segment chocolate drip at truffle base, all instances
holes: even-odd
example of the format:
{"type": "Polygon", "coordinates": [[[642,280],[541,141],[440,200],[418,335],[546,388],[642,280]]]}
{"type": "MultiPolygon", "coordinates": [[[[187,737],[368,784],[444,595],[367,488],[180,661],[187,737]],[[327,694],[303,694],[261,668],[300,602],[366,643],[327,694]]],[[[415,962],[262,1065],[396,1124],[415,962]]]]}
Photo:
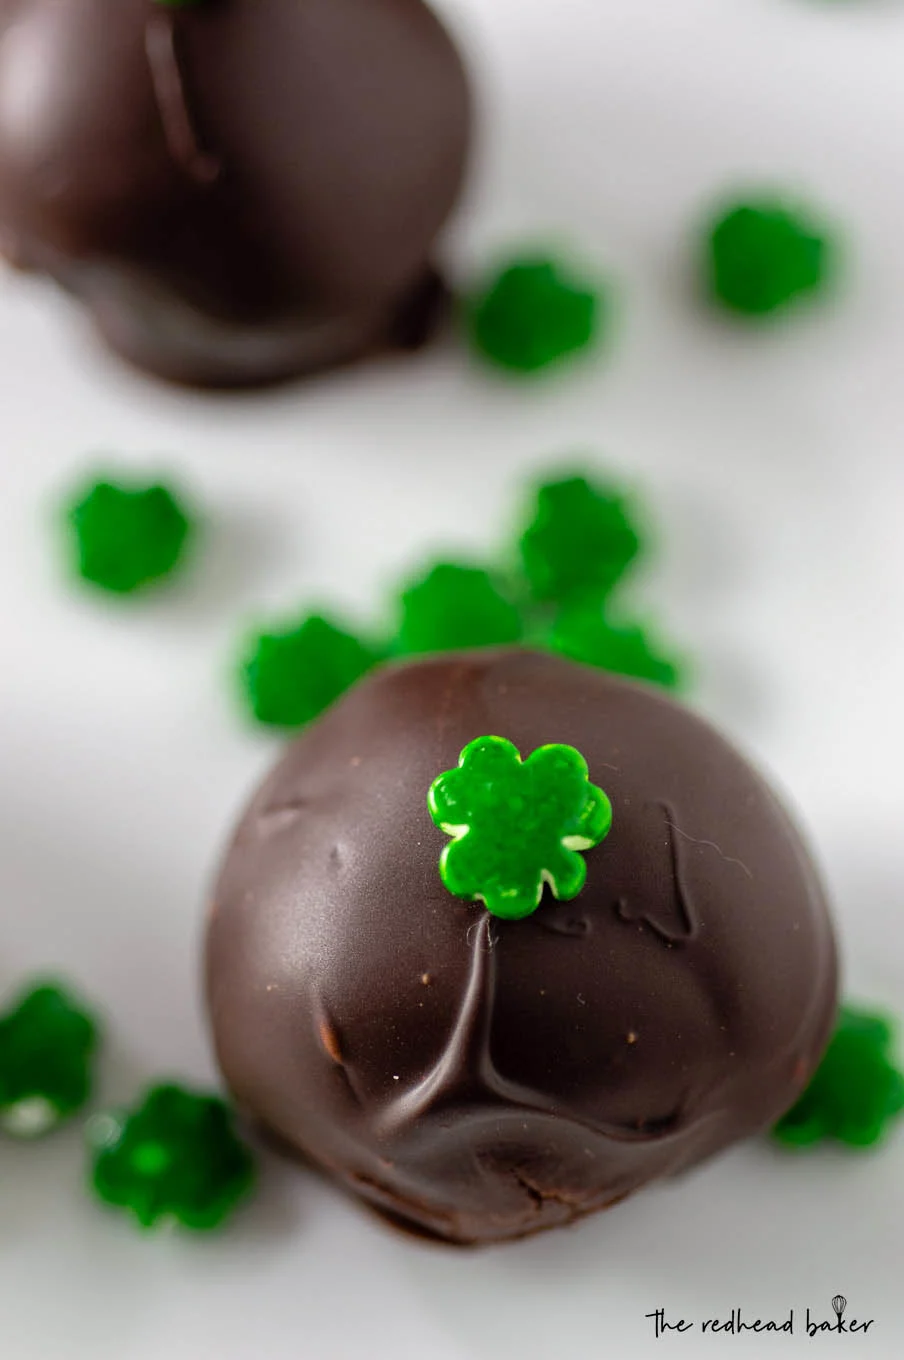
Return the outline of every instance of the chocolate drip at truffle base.
{"type": "Polygon", "coordinates": [[[657,692],[551,656],[510,650],[456,655],[383,668],[361,683],[291,745],[240,823],[217,887],[207,949],[208,1005],[221,1068],[237,1099],[288,1143],[391,1216],[459,1244],[520,1237],[612,1204],[652,1180],[675,1172],[768,1125],[794,1102],[825,1049],[836,1007],[836,951],[815,871],[788,817],[760,776],[709,726],[657,692]],[[536,914],[523,921],[501,921],[447,893],[436,869],[445,839],[427,814],[426,789],[472,739],[485,733],[509,738],[524,755],[550,741],[576,746],[613,803],[613,827],[606,841],[586,854],[588,882],[576,900],[559,904],[547,892],[536,914]]]}
{"type": "Polygon", "coordinates": [[[107,342],[134,363],[172,381],[235,387],[307,373],[388,346],[412,348],[427,340],[443,309],[446,293],[430,261],[435,239],[459,194],[469,138],[470,102],[462,64],[446,32],[420,0],[208,0],[180,9],[149,0],[0,0],[0,249],[14,265],[50,274],[82,302],[107,342]]]}

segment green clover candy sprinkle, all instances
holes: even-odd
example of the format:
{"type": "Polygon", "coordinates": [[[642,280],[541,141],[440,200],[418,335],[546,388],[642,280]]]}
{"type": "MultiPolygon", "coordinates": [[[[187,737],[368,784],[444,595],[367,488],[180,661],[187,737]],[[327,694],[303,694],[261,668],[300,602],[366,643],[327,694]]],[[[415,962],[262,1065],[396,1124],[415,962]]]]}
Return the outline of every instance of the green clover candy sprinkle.
{"type": "Polygon", "coordinates": [[[828,1138],[855,1147],[868,1147],[880,1142],[895,1119],[904,1114],[904,1076],[893,1059],[894,1033],[892,1025],[880,1015],[843,1005],[834,1033],[820,1065],[798,1102],[778,1121],[773,1130],[774,1138],[787,1145],[803,1148],[828,1138]]]}
{"type": "Polygon", "coordinates": [[[147,1228],[168,1219],[197,1231],[216,1229],[254,1185],[255,1168],[251,1153],[235,1132],[233,1112],[219,1097],[191,1091],[172,1084],[162,1084],[149,1089],[136,1109],[98,1118],[91,1129],[91,1182],[96,1195],[106,1203],[130,1211],[142,1227],[147,1228]]]}
{"type": "Polygon", "coordinates": [[[91,1095],[92,1063],[99,1036],[96,1022],[67,991],[56,985],[42,983],[21,996],[13,1008],[0,1019],[0,1128],[18,1137],[36,1137],[48,1132],[82,1107],[91,1095]]]}
{"type": "Polygon", "coordinates": [[[711,226],[707,244],[707,281],[710,292],[717,301],[737,314],[760,317],[778,311],[802,296],[817,292],[831,275],[834,258],[832,242],[810,213],[789,206],[781,200],[766,198],[734,205],[711,226]]]}
{"type": "Polygon", "coordinates": [[[662,650],[654,636],[638,624],[629,622],[613,622],[599,607],[579,605],[565,607],[556,617],[543,641],[551,650],[571,659],[612,673],[644,680],[671,689],[680,688],[682,679],[681,662],[662,650]]]}
{"type": "Polygon", "coordinates": [[[162,581],[182,565],[195,530],[194,521],[170,489],[161,484],[132,483],[98,480],[78,488],[65,509],[68,554],[74,573],[87,583],[113,594],[127,595],[162,581]]]}
{"type": "Polygon", "coordinates": [[[532,519],[523,532],[519,545],[523,571],[531,595],[535,601],[562,605],[585,601],[597,603],[606,598],[643,549],[642,534],[633,502],[622,490],[577,475],[551,481],[538,487],[532,519]]]}
{"type": "Polygon", "coordinates": [[[539,907],[546,882],[557,900],[572,900],[583,888],[588,868],[580,852],[598,845],[609,832],[613,815],[607,794],[589,781],[586,761],[574,747],[555,743],[539,747],[524,761],[511,741],[492,735],[476,738],[462,750],[458,767],[440,774],[430,787],[427,804],[433,821],[453,838],[441,855],[438,872],[445,886],[452,894],[471,900],[481,900],[492,915],[511,920],[526,918],[539,907]]]}
{"type": "Polygon", "coordinates": [[[261,724],[289,730],[302,726],[316,718],[380,659],[377,649],[320,614],[311,614],[288,626],[260,632],[248,642],[241,666],[241,681],[245,698],[254,718],[261,724]]]}
{"type": "Polygon", "coordinates": [[[508,644],[519,641],[523,632],[523,623],[515,604],[505,595],[492,575],[484,570],[460,564],[438,563],[419,579],[408,586],[401,595],[401,621],[395,648],[402,654],[416,654],[508,644]]]}
{"type": "Polygon", "coordinates": [[[477,352],[498,367],[523,374],[533,374],[590,346],[600,333],[604,301],[596,289],[587,286],[558,261],[543,257],[512,260],[471,302],[466,316],[471,343],[477,352]]]}

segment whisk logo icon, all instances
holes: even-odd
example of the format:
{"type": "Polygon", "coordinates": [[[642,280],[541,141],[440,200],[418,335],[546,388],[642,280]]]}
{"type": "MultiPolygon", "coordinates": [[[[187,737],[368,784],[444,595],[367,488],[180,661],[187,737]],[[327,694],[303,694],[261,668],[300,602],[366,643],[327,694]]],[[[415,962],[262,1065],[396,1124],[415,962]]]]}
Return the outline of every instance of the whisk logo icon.
{"type": "Polygon", "coordinates": [[[851,1319],[846,1321],[845,1314],[847,1307],[847,1300],[843,1295],[837,1294],[831,1299],[831,1307],[835,1316],[834,1320],[827,1319],[819,1321],[812,1318],[809,1307],[806,1312],[806,1327],[807,1335],[812,1338],[821,1333],[831,1332],[840,1333],[866,1333],[873,1324],[874,1319],[864,1320],[851,1319]]]}

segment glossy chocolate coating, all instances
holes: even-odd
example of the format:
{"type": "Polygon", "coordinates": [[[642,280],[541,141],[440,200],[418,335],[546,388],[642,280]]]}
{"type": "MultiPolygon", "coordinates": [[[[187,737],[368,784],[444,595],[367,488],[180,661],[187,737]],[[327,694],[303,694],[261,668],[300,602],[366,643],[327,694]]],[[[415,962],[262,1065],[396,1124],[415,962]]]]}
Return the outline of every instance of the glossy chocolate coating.
{"type": "Polygon", "coordinates": [[[204,385],[242,385],[308,372],[386,345],[415,346],[428,336],[444,295],[428,259],[460,188],[469,138],[470,104],[463,67],[451,40],[421,0],[208,0],[183,8],[136,0],[0,0],[0,249],[18,266],[48,272],[83,301],[106,340],[134,363],[172,380],[204,385]]]}
{"type": "Polygon", "coordinates": [[[796,830],[762,777],[706,723],[658,692],[555,657],[518,649],[453,655],[384,668],[363,681],[292,744],[250,805],[222,867],[209,929],[207,969],[210,1016],[220,1065],[237,1099],[280,1136],[375,1205],[437,1235],[463,1243],[518,1237],[612,1204],[653,1179],[679,1171],[774,1120],[795,1101],[827,1043],[836,1005],[836,954],[822,890],[796,830]],[[525,921],[504,922],[446,892],[436,868],[446,837],[430,822],[426,790],[470,740],[485,733],[508,737],[524,755],[548,741],[576,745],[614,805],[611,835],[587,854],[588,884],[573,903],[550,898],[525,921]]]}

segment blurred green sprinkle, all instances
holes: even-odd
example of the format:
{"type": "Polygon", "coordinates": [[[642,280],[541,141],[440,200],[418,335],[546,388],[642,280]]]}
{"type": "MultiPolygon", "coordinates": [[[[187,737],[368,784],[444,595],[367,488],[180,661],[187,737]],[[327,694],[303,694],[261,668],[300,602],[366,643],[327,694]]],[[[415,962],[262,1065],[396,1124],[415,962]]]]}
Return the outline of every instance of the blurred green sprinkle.
{"type": "Polygon", "coordinates": [[[525,374],[538,372],[555,362],[586,348],[598,337],[602,312],[601,297],[569,274],[565,267],[549,259],[526,259],[508,264],[467,307],[466,319],[469,336],[476,351],[499,367],[525,374]]]}
{"type": "Polygon", "coordinates": [[[489,572],[470,566],[441,563],[436,565],[402,592],[400,603],[400,624],[394,651],[406,655],[510,644],[520,641],[524,630],[519,610],[489,572]]]}
{"type": "Polygon", "coordinates": [[[581,600],[601,601],[609,594],[641,551],[642,539],[635,509],[628,497],[618,489],[577,476],[546,482],[537,489],[531,518],[519,541],[522,568],[533,599],[562,605],[581,600]]]}
{"type": "Polygon", "coordinates": [[[39,984],[20,997],[11,1010],[0,1018],[0,1128],[16,1137],[36,1137],[49,1132],[83,1106],[91,1094],[91,1066],[99,1036],[95,1021],[59,984],[39,984]]]}
{"type": "Polygon", "coordinates": [[[430,563],[404,583],[392,602],[394,633],[358,636],[325,614],[309,613],[284,627],[261,630],[246,641],[239,668],[244,700],[258,723],[293,731],[318,717],[374,666],[386,659],[520,644],[544,648],[586,664],[674,689],[684,681],[683,660],[672,655],[645,626],[610,610],[609,596],[645,550],[648,537],[639,506],[625,490],[591,475],[574,474],[547,479],[533,488],[520,535],[503,546],[501,571],[446,559],[430,563]]]}
{"type": "Polygon", "coordinates": [[[791,1147],[805,1147],[828,1138],[860,1149],[882,1142],[894,1120],[904,1112],[904,1075],[893,1060],[894,1030],[889,1020],[876,1013],[843,1006],[833,1035],[822,1061],[800,1099],[775,1125],[773,1133],[777,1140],[791,1147]]]}
{"type": "Polygon", "coordinates": [[[130,1211],[142,1227],[149,1228],[162,1221],[173,1220],[190,1229],[210,1230],[219,1226],[251,1188],[256,1175],[252,1154],[236,1134],[233,1112],[220,1097],[192,1092],[170,1083],[150,1088],[134,1111],[99,1117],[88,1126],[91,1139],[91,1184],[102,1201],[130,1211]]]}
{"type": "Polygon", "coordinates": [[[707,286],[716,300],[737,313],[749,316],[763,316],[781,309],[800,297],[818,291],[827,278],[833,254],[832,246],[822,229],[808,213],[790,207],[780,201],[761,200],[738,204],[718,217],[710,229],[707,248],[707,286]]]}
{"type": "Polygon", "coordinates": [[[670,689],[679,689],[684,681],[681,661],[665,654],[647,630],[635,623],[610,621],[599,607],[578,604],[558,612],[545,640],[551,650],[572,660],[596,667],[612,673],[646,681],[670,689]]]}
{"type": "Polygon", "coordinates": [[[379,651],[321,614],[311,614],[283,630],[261,632],[250,640],[241,664],[243,691],[254,718],[263,724],[288,730],[300,727],[316,717],[381,659],[379,651]]]}
{"type": "Polygon", "coordinates": [[[85,581],[106,591],[118,594],[129,594],[171,575],[182,562],[194,527],[190,518],[173,493],[163,485],[129,485],[99,479],[79,488],[64,511],[72,563],[75,573],[85,581]]]}

